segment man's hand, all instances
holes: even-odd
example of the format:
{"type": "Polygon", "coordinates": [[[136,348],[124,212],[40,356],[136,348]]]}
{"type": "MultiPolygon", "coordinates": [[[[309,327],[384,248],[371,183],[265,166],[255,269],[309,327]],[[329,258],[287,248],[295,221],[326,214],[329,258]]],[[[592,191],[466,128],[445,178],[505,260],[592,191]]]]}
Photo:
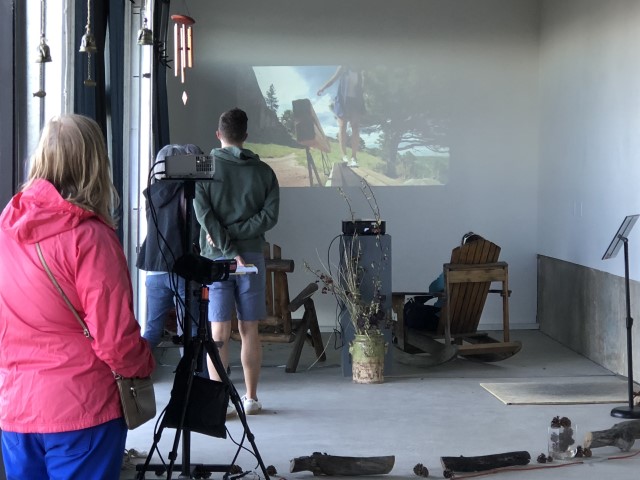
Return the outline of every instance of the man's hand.
{"type": "Polygon", "coordinates": [[[239,255],[234,258],[236,261],[238,266],[245,266],[245,262],[241,255],[239,255]]]}

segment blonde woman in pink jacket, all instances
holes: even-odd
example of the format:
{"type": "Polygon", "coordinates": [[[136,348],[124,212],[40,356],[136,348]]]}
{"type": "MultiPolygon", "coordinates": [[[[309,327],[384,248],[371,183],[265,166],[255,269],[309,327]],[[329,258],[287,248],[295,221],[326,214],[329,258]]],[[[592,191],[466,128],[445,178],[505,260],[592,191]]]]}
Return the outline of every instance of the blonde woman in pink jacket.
{"type": "Polygon", "coordinates": [[[113,372],[128,377],[146,377],[153,371],[154,361],[148,344],[142,337],[132,309],[132,287],[123,250],[115,232],[116,220],[111,216],[118,199],[110,177],[110,165],[102,132],[95,121],[80,115],[65,115],[52,119],[45,127],[32,161],[28,182],[4,209],[0,217],[0,420],[3,458],[8,479],[74,478],[115,480],[119,478],[127,433],[113,372]],[[36,243],[40,244],[46,262],[65,293],[88,326],[91,338],[85,337],[78,322],[48,277],[37,254],[36,243]]]}

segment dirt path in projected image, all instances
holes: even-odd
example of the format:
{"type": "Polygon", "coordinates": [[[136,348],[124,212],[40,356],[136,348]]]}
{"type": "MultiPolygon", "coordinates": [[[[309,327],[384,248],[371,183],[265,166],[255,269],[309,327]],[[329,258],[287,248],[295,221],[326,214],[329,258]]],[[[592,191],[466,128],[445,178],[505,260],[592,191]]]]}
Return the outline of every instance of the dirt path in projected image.
{"type": "MultiPolygon", "coordinates": [[[[307,167],[297,164],[294,153],[281,157],[265,157],[261,159],[269,164],[277,176],[280,187],[301,187],[310,186],[307,167]]],[[[316,183],[314,177],[314,185],[316,183]]]]}

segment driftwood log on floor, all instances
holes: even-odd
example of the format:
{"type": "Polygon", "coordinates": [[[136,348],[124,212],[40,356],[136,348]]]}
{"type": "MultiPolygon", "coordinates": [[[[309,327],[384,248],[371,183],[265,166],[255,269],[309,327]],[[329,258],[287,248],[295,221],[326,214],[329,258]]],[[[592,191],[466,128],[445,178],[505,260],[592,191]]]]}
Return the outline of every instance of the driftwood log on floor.
{"type": "Polygon", "coordinates": [[[325,453],[314,452],[311,456],[296,457],[290,461],[290,472],[293,473],[301,471],[311,471],[314,476],[323,475],[342,476],[372,475],[389,473],[393,467],[395,462],[395,456],[361,457],[349,457],[329,455],[325,453]]]}
{"type": "Polygon", "coordinates": [[[524,451],[511,452],[481,456],[469,457],[460,456],[458,457],[441,457],[441,462],[443,469],[455,472],[477,472],[512,466],[526,465],[529,464],[531,457],[529,453],[524,451]]]}
{"type": "Polygon", "coordinates": [[[616,424],[611,428],[607,430],[595,431],[586,433],[583,447],[591,449],[606,446],[615,446],[624,451],[629,451],[633,445],[636,439],[640,439],[640,420],[630,420],[616,424]]]}

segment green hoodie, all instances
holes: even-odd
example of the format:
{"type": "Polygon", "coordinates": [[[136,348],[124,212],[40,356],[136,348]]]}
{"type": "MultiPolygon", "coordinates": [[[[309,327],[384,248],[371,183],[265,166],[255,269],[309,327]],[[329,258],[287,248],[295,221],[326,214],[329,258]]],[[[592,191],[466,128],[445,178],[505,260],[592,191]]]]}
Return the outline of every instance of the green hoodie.
{"type": "Polygon", "coordinates": [[[209,259],[224,258],[231,259],[246,252],[261,252],[265,241],[265,233],[277,224],[279,209],[279,186],[274,171],[255,154],[249,150],[236,147],[227,147],[211,151],[215,158],[215,169],[213,181],[197,182],[194,206],[197,219],[201,226],[200,241],[201,254],[209,259]],[[207,241],[207,232],[212,239],[214,246],[207,241]]]}

